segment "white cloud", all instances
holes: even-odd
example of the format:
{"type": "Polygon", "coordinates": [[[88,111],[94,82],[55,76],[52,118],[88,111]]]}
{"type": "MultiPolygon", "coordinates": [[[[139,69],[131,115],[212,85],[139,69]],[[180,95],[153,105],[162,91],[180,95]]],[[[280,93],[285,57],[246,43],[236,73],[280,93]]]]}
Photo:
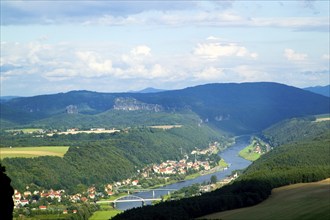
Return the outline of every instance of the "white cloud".
{"type": "Polygon", "coordinates": [[[151,50],[148,46],[144,45],[140,45],[136,47],[131,50],[131,54],[134,56],[141,56],[139,55],[146,56],[150,56],[151,54],[150,52],[151,50]]]}
{"type": "Polygon", "coordinates": [[[98,54],[94,52],[90,51],[78,51],[77,53],[76,51],[76,56],[82,61],[83,65],[86,65],[90,70],[91,71],[86,71],[86,73],[91,73],[86,75],[87,77],[100,76],[105,74],[109,74],[112,70],[112,61],[109,59],[105,59],[103,58],[98,54]],[[95,73],[93,75],[92,71],[93,72],[95,73]]]}
{"type": "Polygon", "coordinates": [[[232,56],[237,57],[246,57],[256,59],[258,56],[258,54],[249,52],[247,48],[240,46],[235,43],[223,43],[218,42],[214,43],[199,43],[194,49],[193,54],[211,60],[215,60],[221,57],[228,57],[232,56]]]}
{"type": "Polygon", "coordinates": [[[322,57],[322,59],[326,60],[330,60],[330,54],[323,54],[322,57]]]}
{"type": "Polygon", "coordinates": [[[286,57],[289,61],[303,61],[307,59],[308,55],[304,53],[298,53],[293,50],[294,49],[287,49],[289,48],[285,49],[283,54],[285,58],[286,57]]]}
{"type": "Polygon", "coordinates": [[[253,17],[245,16],[232,10],[218,11],[220,10],[210,10],[194,9],[192,10],[183,10],[161,11],[157,10],[145,11],[135,14],[131,14],[127,16],[114,16],[110,14],[106,14],[101,17],[94,17],[84,21],[84,25],[114,25],[118,26],[131,25],[148,25],[171,26],[188,26],[192,25],[201,26],[224,27],[267,27],[286,28],[296,30],[324,31],[328,31],[330,23],[328,17],[253,17]]]}

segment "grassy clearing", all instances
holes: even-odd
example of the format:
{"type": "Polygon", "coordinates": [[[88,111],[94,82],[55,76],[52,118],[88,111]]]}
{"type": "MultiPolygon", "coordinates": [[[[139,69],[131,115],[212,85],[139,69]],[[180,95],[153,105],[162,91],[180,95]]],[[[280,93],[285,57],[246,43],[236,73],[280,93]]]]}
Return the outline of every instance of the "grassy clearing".
{"type": "Polygon", "coordinates": [[[255,206],[216,213],[202,217],[200,219],[211,219],[234,220],[255,220],[262,219],[275,220],[279,219],[304,220],[310,219],[326,220],[330,219],[330,179],[329,179],[313,183],[303,183],[290,185],[274,189],[271,196],[263,202],[255,206]]]}
{"type": "Polygon", "coordinates": [[[252,144],[248,146],[239,152],[239,156],[240,156],[245,159],[250,161],[254,161],[258,159],[260,156],[261,155],[255,152],[254,153],[254,149],[253,144],[252,144]]]}
{"type": "Polygon", "coordinates": [[[110,210],[104,211],[97,211],[88,219],[91,220],[106,220],[110,219],[116,215],[122,212],[122,211],[114,209],[110,210]]]}
{"type": "Polygon", "coordinates": [[[4,148],[0,148],[0,158],[2,159],[6,158],[21,157],[27,157],[25,158],[44,156],[54,156],[63,157],[68,150],[70,148],[67,146],[42,146],[38,147],[20,147],[4,148]]]}

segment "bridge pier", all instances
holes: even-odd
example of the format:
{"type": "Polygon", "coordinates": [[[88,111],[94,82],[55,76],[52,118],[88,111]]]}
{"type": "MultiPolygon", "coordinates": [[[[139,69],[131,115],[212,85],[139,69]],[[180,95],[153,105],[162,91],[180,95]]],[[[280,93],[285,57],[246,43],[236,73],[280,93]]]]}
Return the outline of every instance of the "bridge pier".
{"type": "Polygon", "coordinates": [[[153,189],[152,193],[154,199],[155,197],[155,191],[153,189]]]}
{"type": "Polygon", "coordinates": [[[112,206],[115,210],[116,206],[116,202],[112,202],[112,206]]]}

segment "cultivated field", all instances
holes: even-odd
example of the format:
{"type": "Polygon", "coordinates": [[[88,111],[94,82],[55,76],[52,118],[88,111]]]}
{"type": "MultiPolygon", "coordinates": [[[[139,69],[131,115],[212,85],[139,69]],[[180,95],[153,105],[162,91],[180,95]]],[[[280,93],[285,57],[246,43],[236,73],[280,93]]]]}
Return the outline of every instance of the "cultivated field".
{"type": "Polygon", "coordinates": [[[326,121],[330,120],[330,117],[326,117],[324,118],[318,118],[317,117],[316,122],[326,121]]]}
{"type": "Polygon", "coordinates": [[[69,147],[67,146],[41,146],[39,147],[20,147],[4,148],[0,148],[0,158],[2,159],[6,158],[21,157],[29,158],[31,157],[50,156],[54,156],[63,157],[66,152],[68,151],[69,147]]]}
{"type": "Polygon", "coordinates": [[[35,128],[26,128],[22,129],[19,129],[7,130],[7,132],[24,132],[22,133],[27,134],[37,132],[41,132],[42,130],[43,129],[35,128]]]}
{"type": "Polygon", "coordinates": [[[315,219],[322,220],[330,220],[330,177],[329,179],[314,183],[308,183],[294,184],[274,189],[271,196],[263,202],[255,206],[251,207],[216,213],[199,218],[202,219],[210,219],[233,220],[261,220],[265,219],[272,220],[287,219],[308,220],[306,219],[315,220],[315,219]]]}

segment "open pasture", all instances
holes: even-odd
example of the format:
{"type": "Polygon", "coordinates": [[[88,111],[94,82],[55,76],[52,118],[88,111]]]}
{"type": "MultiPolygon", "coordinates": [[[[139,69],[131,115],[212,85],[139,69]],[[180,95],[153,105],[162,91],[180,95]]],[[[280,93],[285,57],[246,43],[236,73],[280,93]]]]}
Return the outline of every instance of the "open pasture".
{"type": "Polygon", "coordinates": [[[70,147],[66,146],[41,146],[39,147],[20,147],[4,148],[0,148],[0,158],[2,159],[6,158],[23,157],[27,158],[45,156],[54,156],[63,157],[70,147]]]}

